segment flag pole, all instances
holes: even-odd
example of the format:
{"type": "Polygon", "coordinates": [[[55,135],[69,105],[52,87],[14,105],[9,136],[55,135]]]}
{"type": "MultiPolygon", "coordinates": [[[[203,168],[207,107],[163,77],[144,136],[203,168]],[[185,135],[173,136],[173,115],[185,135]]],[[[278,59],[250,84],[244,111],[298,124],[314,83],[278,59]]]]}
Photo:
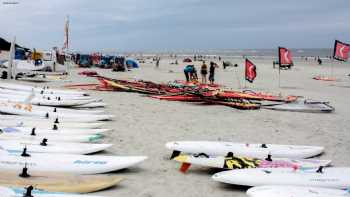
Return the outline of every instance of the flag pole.
{"type": "Polygon", "coordinates": [[[330,55],[331,59],[330,63],[331,63],[330,67],[331,71],[331,76],[329,77],[333,78],[334,72],[333,68],[334,69],[333,67],[334,65],[333,66],[334,62],[333,52],[334,48],[333,51],[331,47],[331,54],[330,55]]]}
{"type": "Polygon", "coordinates": [[[245,78],[246,76],[245,77],[247,70],[246,72],[247,66],[246,68],[247,61],[247,57],[245,57],[244,62],[244,78],[243,76],[244,84],[244,89],[247,89],[247,79],[245,78]]]}
{"type": "Polygon", "coordinates": [[[246,83],[247,79],[246,81],[246,75],[245,77],[246,73],[246,67],[247,57],[245,57],[245,61],[244,59],[245,63],[244,66],[245,64],[244,69],[244,89],[247,89],[246,83]]]}
{"type": "Polygon", "coordinates": [[[242,89],[241,83],[239,77],[238,76],[238,72],[235,68],[235,71],[234,71],[238,85],[239,89],[242,89]]]}
{"type": "Polygon", "coordinates": [[[281,69],[280,64],[278,70],[279,70],[278,74],[279,72],[278,77],[278,87],[281,88],[281,84],[280,86],[281,82],[280,77],[281,79],[280,75],[281,73],[281,69]]]}
{"type": "Polygon", "coordinates": [[[280,51],[281,47],[278,47],[278,87],[280,88],[281,87],[280,84],[280,76],[281,72],[280,74],[281,70],[280,71],[281,68],[281,60],[280,55],[281,57],[280,51]]]}

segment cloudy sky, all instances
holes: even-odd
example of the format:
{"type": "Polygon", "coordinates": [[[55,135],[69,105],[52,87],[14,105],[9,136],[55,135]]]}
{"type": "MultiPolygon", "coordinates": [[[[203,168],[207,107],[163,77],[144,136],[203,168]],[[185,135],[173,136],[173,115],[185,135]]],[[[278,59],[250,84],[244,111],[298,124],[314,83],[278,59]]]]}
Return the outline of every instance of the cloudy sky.
{"type": "Polygon", "coordinates": [[[323,48],[332,47],[335,38],[350,42],[350,0],[0,0],[0,36],[9,39],[16,35],[19,44],[43,49],[63,45],[63,31],[65,16],[70,15],[70,48],[82,51],[106,50],[115,49],[121,51],[134,51],[155,50],[160,51],[186,49],[219,49],[274,48],[280,45],[292,48],[323,48]],[[5,2],[18,2],[18,4],[9,4],[5,2]]]}

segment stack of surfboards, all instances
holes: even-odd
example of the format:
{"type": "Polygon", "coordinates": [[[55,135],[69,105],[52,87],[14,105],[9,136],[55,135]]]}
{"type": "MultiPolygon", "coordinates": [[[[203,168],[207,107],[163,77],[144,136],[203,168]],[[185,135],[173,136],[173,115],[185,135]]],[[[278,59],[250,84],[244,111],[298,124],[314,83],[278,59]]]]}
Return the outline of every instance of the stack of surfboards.
{"type": "Polygon", "coordinates": [[[252,197],[265,197],[290,196],[297,197],[308,196],[317,197],[344,196],[348,196],[347,192],[340,189],[350,188],[350,168],[342,167],[327,167],[331,164],[331,160],[327,160],[309,159],[323,153],[324,147],[314,146],[282,145],[270,144],[249,144],[228,142],[206,141],[175,141],[177,142],[167,142],[166,147],[174,152],[170,158],[183,164],[179,170],[186,172],[191,165],[196,165],[214,168],[219,168],[229,170],[214,174],[212,178],[216,181],[229,184],[248,186],[258,186],[247,191],[247,194],[252,197]]]}
{"type": "MultiPolygon", "coordinates": [[[[83,92],[76,91],[36,87],[0,82],[0,186],[22,188],[32,185],[47,192],[61,192],[84,193],[97,191],[114,186],[123,179],[113,175],[95,175],[98,174],[112,172],[131,167],[137,165],[146,160],[147,156],[108,156],[91,154],[108,149],[112,144],[95,143],[113,129],[103,128],[106,120],[112,120],[113,115],[106,114],[103,108],[105,104],[100,100],[94,98],[83,92]]],[[[12,189],[0,188],[0,193],[7,191],[10,196],[23,196],[23,194],[12,195],[12,189]]],[[[54,194],[42,193],[31,196],[55,196],[54,194]]],[[[74,196],[70,194],[57,194],[57,197],[74,196]]]]}
{"type": "MultiPolygon", "coordinates": [[[[85,93],[77,91],[69,90],[54,89],[46,87],[35,87],[26,85],[22,85],[10,83],[6,83],[0,82],[0,101],[3,103],[23,103],[35,105],[62,107],[88,108],[91,107],[104,107],[106,104],[97,99],[93,99],[85,93]]],[[[0,112],[7,113],[19,113],[16,111],[8,111],[8,109],[2,109],[2,106],[0,112]]]]}

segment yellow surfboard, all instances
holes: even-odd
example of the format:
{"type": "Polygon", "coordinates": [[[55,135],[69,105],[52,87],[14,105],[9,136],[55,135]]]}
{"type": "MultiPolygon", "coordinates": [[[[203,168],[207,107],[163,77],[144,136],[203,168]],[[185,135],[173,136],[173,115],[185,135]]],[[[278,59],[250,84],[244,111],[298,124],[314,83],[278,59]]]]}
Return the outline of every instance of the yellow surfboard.
{"type": "Polygon", "coordinates": [[[106,189],[115,186],[123,179],[119,177],[111,175],[75,175],[63,174],[37,173],[33,173],[29,176],[31,177],[23,178],[18,175],[20,173],[10,172],[0,172],[0,185],[9,187],[13,187],[22,188],[27,186],[32,185],[34,188],[51,192],[81,193],[87,193],[94,192],[106,189]]]}

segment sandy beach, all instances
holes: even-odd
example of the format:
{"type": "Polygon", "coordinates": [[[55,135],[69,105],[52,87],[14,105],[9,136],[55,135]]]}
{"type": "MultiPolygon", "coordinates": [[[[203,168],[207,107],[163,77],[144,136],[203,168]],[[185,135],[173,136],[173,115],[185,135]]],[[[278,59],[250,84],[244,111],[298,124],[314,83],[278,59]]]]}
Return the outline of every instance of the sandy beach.
{"type": "MultiPolygon", "coordinates": [[[[22,169],[22,162],[37,161],[29,171],[49,171],[53,173],[70,172],[76,184],[67,184],[66,176],[62,184],[56,177],[44,176],[57,180],[55,187],[67,192],[88,192],[108,187],[100,180],[93,182],[92,178],[82,177],[90,183],[81,190],[75,174],[103,173],[120,169],[103,175],[116,175],[124,179],[115,187],[86,195],[102,197],[231,197],[265,197],[276,191],[264,189],[246,193],[248,188],[232,184],[257,186],[262,185],[283,190],[287,196],[300,197],[322,194],[334,196],[316,188],[309,190],[310,186],[343,189],[350,188],[350,50],[349,1],[340,0],[320,2],[316,0],[304,1],[206,1],[200,0],[154,1],[91,1],[43,0],[35,2],[20,0],[6,0],[0,3],[0,27],[0,69],[2,88],[0,93],[1,113],[19,115],[15,118],[2,116],[0,135],[2,140],[14,140],[1,143],[0,149],[6,150],[0,164],[1,170],[22,169]],[[165,143],[176,141],[212,141],[231,142],[244,144],[237,146],[224,143],[221,147],[210,144],[201,145],[190,143],[186,150],[176,147],[174,153],[197,152],[201,156],[207,154],[207,159],[190,158],[197,161],[188,161],[183,154],[171,161],[172,150],[166,148],[165,143]],[[6,84],[3,82],[64,89],[70,85],[86,85],[81,87],[95,88],[95,84],[101,84],[104,91],[82,90],[94,98],[75,92],[31,88],[6,84]],[[146,157],[87,157],[83,156],[51,155],[35,158],[35,152],[54,153],[90,153],[103,150],[95,155],[132,156],[148,156],[144,162],[134,164],[146,157]],[[242,170],[242,174],[216,175],[213,180],[212,175],[223,170],[204,167],[204,165],[227,168],[273,167],[282,169],[254,169],[242,170]],[[215,66],[215,84],[211,86],[178,82],[162,86],[176,80],[190,81],[196,71],[200,82],[202,73],[207,72],[207,82],[211,81],[215,66]],[[61,141],[95,141],[108,145],[61,144],[61,141]],[[95,123],[84,124],[92,120],[110,119],[98,131],[95,123]],[[103,106],[105,102],[106,107],[92,111],[74,111],[87,106],[103,106]],[[328,161],[296,160],[321,153],[322,147],[326,150],[313,159],[328,161]],[[36,116],[46,117],[48,121],[30,119],[26,120],[21,116],[36,116]],[[274,146],[268,144],[319,146],[315,148],[306,147],[274,146]],[[333,167],[346,167],[339,169],[322,169],[331,159],[333,167]],[[25,143],[21,158],[10,154],[21,151],[25,143]],[[278,183],[291,186],[286,188],[273,187],[278,183]],[[40,144],[27,144],[27,138],[32,142],[40,140],[40,144]],[[66,107],[72,109],[52,109],[47,107],[66,107]],[[287,166],[292,172],[279,172],[287,166]],[[34,156],[25,160],[26,151],[34,156]],[[300,185],[305,186],[304,191],[294,187],[300,185]],[[248,154],[253,158],[236,158],[248,154]],[[223,64],[226,60],[230,66],[225,69],[223,64]],[[180,102],[171,100],[179,100],[200,102],[180,102]],[[87,75],[103,76],[98,79],[87,75]],[[51,148],[45,141],[53,142],[51,148]],[[150,81],[155,83],[140,82],[136,80],[150,81]],[[307,173],[316,168],[316,173],[307,173]],[[313,77],[324,77],[320,81],[313,77]],[[49,122],[55,118],[55,125],[49,122]],[[63,190],[56,185],[64,185],[63,190]],[[207,66],[202,67],[203,59],[207,66]]],[[[0,188],[0,197],[11,197],[16,194],[3,194],[7,189],[14,193],[13,188],[0,188]]],[[[35,182],[38,190],[41,183],[35,182]]]]}
{"type": "MultiPolygon", "coordinates": [[[[346,75],[350,73],[349,63],[342,64],[335,62],[333,72],[338,81],[334,82],[316,81],[311,78],[317,75],[329,76],[331,72],[331,63],[327,62],[320,66],[314,61],[301,61],[296,58],[295,67],[291,70],[281,71],[281,87],[278,86],[278,69],[272,69],[272,60],[252,60],[257,66],[258,75],[253,84],[246,83],[247,89],[285,95],[296,95],[320,101],[329,101],[331,105],[335,107],[335,112],[328,114],[319,114],[273,111],[264,109],[248,111],[243,111],[223,106],[212,106],[190,103],[163,101],[152,99],[136,93],[116,92],[104,92],[88,91],[93,95],[104,100],[108,105],[106,111],[116,116],[114,121],[107,122],[106,127],[115,129],[108,133],[104,141],[115,145],[103,154],[124,155],[146,155],[150,158],[136,168],[120,171],[114,173],[126,178],[119,186],[96,194],[107,197],[124,196],[149,197],[174,196],[221,196],[245,196],[245,188],[218,183],[213,181],[210,177],[216,170],[194,166],[185,174],[178,171],[180,164],[169,160],[171,152],[165,148],[165,143],[169,141],[184,140],[215,140],[239,142],[246,142],[326,146],[326,152],[319,158],[333,160],[333,166],[350,166],[350,159],[346,156],[350,154],[349,96],[350,78],[346,75]]],[[[158,69],[151,63],[141,64],[141,68],[126,72],[110,72],[110,70],[94,69],[101,75],[121,79],[139,79],[166,82],[184,78],[183,71],[184,63],[175,66],[169,63],[175,60],[163,58],[158,69]]],[[[245,84],[243,80],[243,59],[232,59],[229,61],[239,64],[238,68],[229,67],[225,70],[221,67],[216,70],[216,82],[229,88],[240,89],[235,73],[239,76],[241,87],[245,84]]],[[[72,82],[52,82],[51,86],[60,87],[65,84],[72,84],[97,82],[97,79],[76,75],[85,68],[74,68],[69,78],[72,82]]],[[[197,68],[201,62],[197,62],[197,68]]]]}

